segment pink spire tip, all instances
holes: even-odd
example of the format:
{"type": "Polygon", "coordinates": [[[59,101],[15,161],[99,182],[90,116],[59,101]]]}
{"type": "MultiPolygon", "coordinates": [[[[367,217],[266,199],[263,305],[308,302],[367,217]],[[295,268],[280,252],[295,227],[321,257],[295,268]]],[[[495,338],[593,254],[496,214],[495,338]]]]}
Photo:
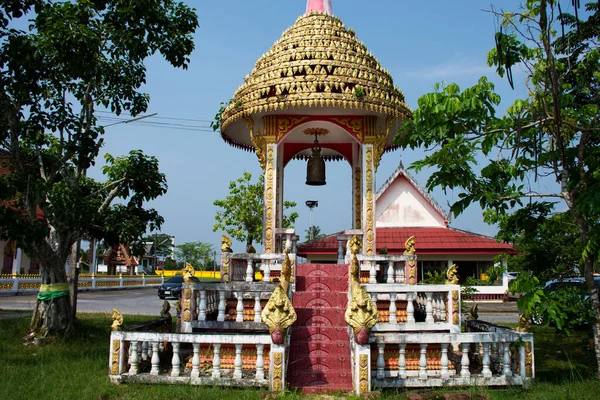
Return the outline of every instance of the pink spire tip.
{"type": "Polygon", "coordinates": [[[332,11],[331,0],[307,0],[306,14],[313,11],[317,11],[325,13],[332,15],[332,11]]]}

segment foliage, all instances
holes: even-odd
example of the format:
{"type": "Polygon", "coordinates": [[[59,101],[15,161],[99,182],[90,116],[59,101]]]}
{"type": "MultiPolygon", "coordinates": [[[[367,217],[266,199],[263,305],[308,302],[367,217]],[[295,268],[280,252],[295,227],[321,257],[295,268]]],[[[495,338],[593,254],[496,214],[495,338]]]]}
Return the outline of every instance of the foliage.
{"type": "MultiPolygon", "coordinates": [[[[90,238],[103,239],[109,245],[119,242],[129,246],[135,255],[143,252],[142,236],[147,230],[159,228],[163,220],[155,210],[144,208],[145,203],[165,193],[167,189],[165,177],[159,170],[157,159],[135,150],[122,157],[106,156],[106,164],[102,170],[106,181],[100,182],[86,176],[87,169],[94,165],[103,141],[104,128],[98,124],[95,112],[100,106],[118,114],[125,112],[134,116],[146,111],[150,97],[140,90],[146,82],[145,59],[158,53],[173,66],[186,68],[193,47],[192,35],[198,25],[195,12],[183,4],[169,0],[159,2],[144,0],[129,2],[116,0],[100,1],[81,0],[77,1],[19,0],[2,3],[0,9],[0,159],[8,172],[0,177],[0,238],[14,240],[31,256],[41,261],[43,284],[66,282],[64,266],[74,242],[86,233],[90,238]]],[[[71,322],[68,300],[58,298],[47,304],[38,303],[38,307],[57,307],[43,323],[52,330],[67,330],[71,322]]]]}
{"type": "MultiPolygon", "coordinates": [[[[482,206],[487,223],[500,223],[501,237],[508,227],[530,237],[532,219],[541,223],[553,213],[570,212],[578,230],[578,238],[583,250],[579,256],[595,314],[595,332],[600,335],[600,300],[592,276],[600,247],[600,134],[599,102],[600,90],[600,51],[597,44],[600,36],[600,6],[597,2],[586,4],[588,18],[584,20],[562,13],[558,2],[543,0],[528,0],[521,11],[496,13],[502,28],[496,35],[496,47],[488,55],[488,64],[495,67],[500,76],[507,76],[512,86],[512,68],[519,64],[527,71],[525,81],[528,93],[525,98],[516,100],[501,117],[497,111],[501,96],[495,93],[493,84],[483,76],[475,86],[462,90],[455,84],[450,84],[420,98],[418,107],[395,141],[403,147],[422,147],[430,152],[425,158],[413,164],[412,168],[434,167],[434,171],[427,182],[427,188],[455,189],[461,192],[450,210],[457,216],[474,202],[482,206]],[[555,181],[556,191],[537,192],[531,185],[542,178],[555,181]],[[515,209],[520,210],[508,218],[515,209]],[[560,34],[556,27],[560,24],[560,34]]],[[[600,361],[600,339],[595,353],[600,361]]],[[[535,285],[527,285],[529,289],[536,291],[535,285]]]]}
{"type": "Polygon", "coordinates": [[[434,271],[429,271],[425,272],[425,277],[422,281],[422,283],[427,284],[445,284],[446,280],[446,276],[445,271],[433,270],[434,271]]]}
{"type": "Polygon", "coordinates": [[[171,256],[172,250],[172,240],[173,236],[165,233],[154,233],[156,234],[144,236],[143,242],[150,242],[154,243],[155,249],[155,253],[150,255],[155,255],[159,257],[163,258],[171,256]]]}
{"type": "Polygon", "coordinates": [[[321,233],[320,227],[314,225],[309,227],[306,231],[306,235],[305,237],[306,241],[317,240],[322,238],[326,236],[325,234],[321,233]]]}
{"type": "MultiPolygon", "coordinates": [[[[212,231],[223,230],[234,239],[241,242],[245,242],[247,247],[251,246],[253,242],[262,243],[264,197],[264,175],[261,175],[257,183],[251,183],[252,175],[248,172],[244,171],[243,176],[239,178],[235,181],[231,181],[229,185],[230,194],[223,200],[216,200],[213,204],[222,210],[216,212],[215,218],[216,222],[212,231]]],[[[297,212],[293,211],[287,216],[284,212],[283,221],[283,228],[293,228],[294,223],[299,216],[297,212]]],[[[284,201],[284,210],[295,207],[297,203],[289,201],[284,201]]]]}
{"type": "Polygon", "coordinates": [[[488,277],[487,281],[491,284],[497,281],[501,278],[505,271],[504,267],[503,267],[499,264],[497,264],[487,269],[485,273],[488,277]]]}
{"type": "Polygon", "coordinates": [[[175,260],[168,258],[164,260],[164,264],[163,269],[166,270],[178,270],[183,269],[184,266],[182,265],[180,266],[175,260]]]}
{"type": "Polygon", "coordinates": [[[212,245],[204,242],[187,242],[175,247],[175,258],[182,266],[189,262],[196,270],[205,270],[212,269],[213,255],[214,250],[212,245]]]}

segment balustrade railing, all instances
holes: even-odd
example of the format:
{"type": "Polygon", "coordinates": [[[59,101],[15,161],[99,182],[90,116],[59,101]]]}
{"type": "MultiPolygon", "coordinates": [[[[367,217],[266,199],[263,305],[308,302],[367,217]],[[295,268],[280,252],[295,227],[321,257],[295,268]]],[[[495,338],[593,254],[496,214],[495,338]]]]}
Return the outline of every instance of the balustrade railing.
{"type": "MultiPolygon", "coordinates": [[[[165,279],[161,276],[151,275],[85,275],[81,274],[78,279],[78,288],[112,288],[135,287],[154,287],[163,283],[165,279]]],[[[21,275],[0,275],[0,291],[5,291],[18,292],[29,291],[33,292],[39,290],[41,283],[41,276],[38,274],[25,274],[21,275]]]]}
{"type": "Polygon", "coordinates": [[[116,331],[111,333],[109,377],[114,382],[125,382],[186,383],[198,385],[245,386],[269,386],[269,368],[272,363],[270,352],[271,338],[269,334],[242,334],[238,335],[157,333],[116,331]]]}

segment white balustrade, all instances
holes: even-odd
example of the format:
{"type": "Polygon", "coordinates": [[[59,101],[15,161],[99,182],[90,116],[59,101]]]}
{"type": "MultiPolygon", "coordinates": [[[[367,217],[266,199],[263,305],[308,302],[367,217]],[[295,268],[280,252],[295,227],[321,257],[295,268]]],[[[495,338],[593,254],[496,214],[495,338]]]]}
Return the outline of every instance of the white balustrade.
{"type": "Polygon", "coordinates": [[[427,346],[429,346],[425,343],[420,344],[420,350],[419,371],[419,378],[424,379],[428,378],[427,377],[427,346]]]}
{"type": "Polygon", "coordinates": [[[196,378],[194,377],[199,377],[200,373],[200,368],[199,370],[200,362],[200,344],[196,343],[193,344],[193,349],[192,366],[191,377],[196,378]]]}
{"type": "Polygon", "coordinates": [[[175,377],[180,375],[180,352],[179,354],[180,347],[180,343],[176,342],[175,341],[172,345],[173,352],[172,361],[172,369],[171,376],[175,377]]]}
{"type": "Polygon", "coordinates": [[[383,379],[385,375],[384,376],[385,363],[384,354],[385,344],[381,343],[378,346],[377,368],[377,374],[376,372],[377,379],[383,379]]]}
{"type": "Polygon", "coordinates": [[[159,375],[159,363],[160,361],[158,348],[159,350],[159,342],[155,341],[151,342],[152,347],[151,368],[150,375],[159,375]]]}
{"type": "Polygon", "coordinates": [[[221,344],[214,344],[213,347],[213,364],[212,377],[215,378],[219,378],[221,377],[221,373],[220,366],[221,365],[220,354],[221,344]]]}
{"type": "Polygon", "coordinates": [[[395,293],[391,293],[390,296],[389,317],[389,321],[392,325],[397,323],[397,314],[396,301],[396,297],[397,297],[395,293]]]}
{"type": "Polygon", "coordinates": [[[483,343],[483,366],[482,373],[484,377],[491,377],[492,373],[490,367],[490,343],[483,343]]]}
{"type": "Polygon", "coordinates": [[[200,300],[198,318],[201,322],[206,320],[207,300],[207,295],[206,290],[200,290],[200,300]]]}
{"type": "Polygon", "coordinates": [[[260,293],[257,292],[255,295],[254,308],[254,322],[258,323],[262,322],[261,313],[260,293]]]}
{"type": "Polygon", "coordinates": [[[405,379],[407,375],[406,374],[406,357],[405,359],[406,344],[402,342],[399,346],[399,363],[398,361],[399,369],[399,376],[401,379],[405,379]]]}
{"type": "Polygon", "coordinates": [[[242,344],[236,344],[235,347],[235,351],[234,370],[233,377],[236,379],[241,379],[242,377],[242,344]]]}
{"type": "Polygon", "coordinates": [[[449,370],[448,348],[448,343],[442,343],[441,346],[441,357],[440,361],[441,373],[441,377],[444,378],[449,378],[450,375],[449,370]]]}
{"type": "Polygon", "coordinates": [[[463,377],[470,377],[470,373],[469,369],[470,363],[468,355],[470,343],[463,343],[461,347],[462,354],[461,361],[461,367],[460,376],[463,377]]]}
{"type": "Polygon", "coordinates": [[[258,380],[263,380],[264,378],[264,344],[257,344],[256,347],[257,352],[256,369],[256,374],[255,378],[258,380]]]}
{"type": "Polygon", "coordinates": [[[236,322],[244,322],[243,315],[244,308],[243,303],[243,292],[239,291],[236,294],[237,301],[236,312],[236,322]]]}
{"type": "Polygon", "coordinates": [[[139,360],[138,355],[138,346],[139,342],[134,340],[131,344],[130,366],[129,373],[131,375],[136,375],[138,372],[138,364],[139,360]]]}
{"type": "Polygon", "coordinates": [[[221,321],[219,322],[225,321],[225,313],[226,309],[225,300],[226,293],[225,290],[219,290],[219,299],[218,312],[217,321],[221,321]]]}

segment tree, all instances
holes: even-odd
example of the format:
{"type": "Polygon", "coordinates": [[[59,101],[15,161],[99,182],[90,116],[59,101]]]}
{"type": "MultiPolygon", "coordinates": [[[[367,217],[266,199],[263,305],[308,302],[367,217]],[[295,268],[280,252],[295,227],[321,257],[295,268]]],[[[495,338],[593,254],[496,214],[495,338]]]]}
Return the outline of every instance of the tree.
{"type": "MultiPolygon", "coordinates": [[[[252,175],[244,170],[243,176],[239,178],[235,181],[231,181],[229,187],[230,191],[230,195],[223,200],[216,200],[213,204],[221,209],[215,216],[216,222],[212,231],[223,230],[234,239],[241,242],[246,242],[246,248],[249,248],[255,242],[262,243],[264,196],[264,176],[260,175],[258,183],[251,183],[252,175]]],[[[288,215],[283,214],[283,228],[292,228],[294,223],[299,216],[298,212],[292,212],[288,215]]],[[[297,203],[289,201],[284,201],[284,210],[295,207],[297,203]]]]}
{"type": "Polygon", "coordinates": [[[144,242],[150,242],[154,243],[155,249],[155,256],[163,258],[171,256],[172,250],[172,244],[173,236],[165,233],[157,233],[153,235],[148,235],[144,237],[144,242]]]}
{"type": "Polygon", "coordinates": [[[321,233],[320,227],[316,226],[312,225],[314,226],[310,226],[306,231],[306,234],[305,239],[308,241],[321,239],[327,235],[321,233]]]}
{"type": "Polygon", "coordinates": [[[200,242],[187,242],[175,247],[175,258],[182,267],[186,262],[192,265],[197,270],[206,270],[213,267],[213,254],[214,250],[211,244],[200,242]]]}
{"type": "MultiPolygon", "coordinates": [[[[423,147],[430,152],[425,158],[413,164],[413,168],[433,167],[434,171],[427,182],[427,188],[460,189],[459,200],[452,205],[451,210],[457,215],[474,202],[483,207],[486,222],[515,227],[527,234],[526,226],[534,215],[541,222],[553,214],[571,212],[581,242],[580,267],[584,275],[594,314],[593,333],[600,378],[600,298],[592,276],[600,245],[600,113],[600,52],[597,47],[600,34],[599,4],[595,3],[586,4],[588,20],[580,20],[575,16],[561,13],[560,1],[528,0],[519,12],[493,12],[498,16],[501,28],[496,34],[497,47],[488,54],[488,63],[513,84],[512,68],[518,64],[526,70],[527,97],[515,101],[501,117],[496,113],[501,98],[494,91],[494,86],[484,77],[476,85],[463,91],[456,84],[450,84],[420,98],[412,120],[405,125],[395,141],[403,147],[423,147]],[[556,182],[557,191],[538,192],[529,183],[545,177],[556,182]],[[510,213],[518,208],[520,213],[510,213]]],[[[519,305],[524,313],[529,315],[541,301],[539,284],[529,282],[520,288],[530,292],[520,299],[519,305]]]]}
{"type": "Polygon", "coordinates": [[[158,228],[163,220],[155,210],[144,208],[144,203],[165,193],[167,189],[165,177],[158,169],[158,160],[137,150],[121,157],[106,156],[105,183],[86,177],[86,170],[93,165],[101,147],[104,128],[98,124],[95,113],[97,107],[105,107],[118,114],[125,112],[134,116],[146,111],[150,97],[140,90],[147,80],[144,59],[159,52],[173,67],[186,67],[193,47],[192,34],[197,26],[197,17],[192,9],[171,0],[158,1],[84,0],[72,1],[18,0],[3,3],[0,10],[0,155],[7,172],[0,179],[0,238],[13,240],[30,255],[41,262],[42,283],[46,290],[41,292],[32,318],[31,329],[48,333],[67,331],[71,327],[73,318],[69,301],[65,264],[74,243],[85,234],[111,245],[121,241],[140,253],[144,231],[158,228]]]}

